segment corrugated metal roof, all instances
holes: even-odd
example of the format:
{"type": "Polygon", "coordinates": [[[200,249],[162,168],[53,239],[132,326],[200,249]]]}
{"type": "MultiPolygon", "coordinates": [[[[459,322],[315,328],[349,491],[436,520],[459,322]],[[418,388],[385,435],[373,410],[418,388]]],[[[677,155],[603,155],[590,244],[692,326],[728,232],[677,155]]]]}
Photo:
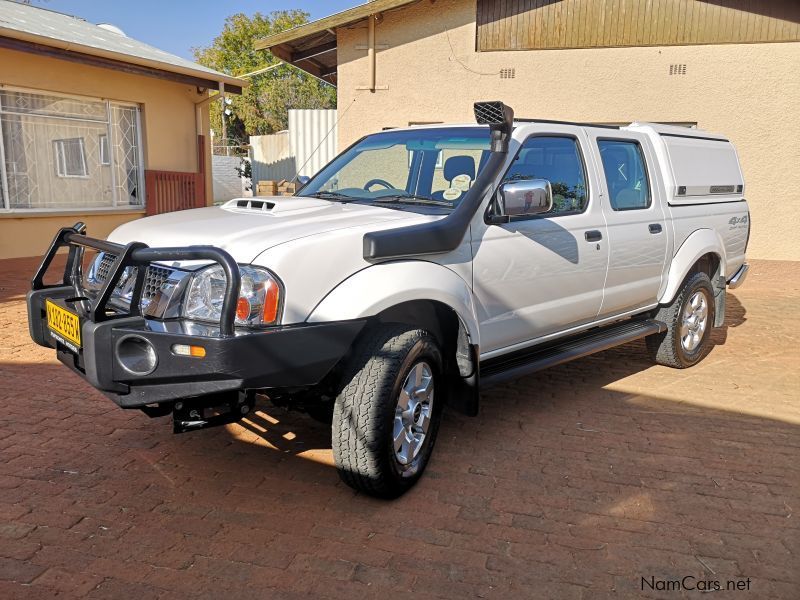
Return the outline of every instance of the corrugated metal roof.
{"type": "Polygon", "coordinates": [[[372,0],[366,3],[321,19],[287,30],[257,41],[254,45],[256,49],[269,50],[277,57],[286,62],[294,65],[316,76],[335,83],[338,63],[336,29],[365,19],[372,15],[396,9],[421,0],[372,0]]]}
{"type": "Polygon", "coordinates": [[[366,18],[370,15],[397,8],[419,0],[373,0],[366,3],[335,14],[285,31],[268,37],[258,41],[254,46],[258,49],[266,49],[276,45],[291,42],[310,35],[352,23],[366,18]]]}
{"type": "Polygon", "coordinates": [[[6,0],[0,0],[0,36],[66,49],[76,52],[113,59],[143,66],[156,68],[166,71],[196,76],[232,84],[239,87],[246,86],[247,82],[216,71],[131,38],[100,27],[77,17],[45,9],[6,0]]]}

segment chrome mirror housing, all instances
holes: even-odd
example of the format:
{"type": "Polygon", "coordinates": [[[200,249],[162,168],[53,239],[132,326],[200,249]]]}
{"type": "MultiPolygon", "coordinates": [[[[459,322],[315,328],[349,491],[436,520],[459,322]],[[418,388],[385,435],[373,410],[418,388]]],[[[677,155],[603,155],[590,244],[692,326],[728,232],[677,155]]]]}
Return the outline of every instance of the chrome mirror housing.
{"type": "Polygon", "coordinates": [[[500,208],[502,216],[528,216],[542,214],[552,210],[553,202],[552,190],[550,182],[544,179],[531,179],[527,180],[509,181],[499,187],[499,200],[500,208]]]}

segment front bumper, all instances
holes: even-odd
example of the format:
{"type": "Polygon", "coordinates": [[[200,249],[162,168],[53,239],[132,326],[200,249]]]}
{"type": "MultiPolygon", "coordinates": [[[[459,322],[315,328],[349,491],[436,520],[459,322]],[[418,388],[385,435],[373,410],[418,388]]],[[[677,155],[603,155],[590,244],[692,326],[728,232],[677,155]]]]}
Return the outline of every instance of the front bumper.
{"type": "Polygon", "coordinates": [[[96,323],[81,315],[82,347],[76,352],[52,334],[47,324],[45,305],[46,299],[81,316],[80,302],[69,301],[74,292],[70,286],[29,292],[27,296],[28,316],[31,337],[37,344],[56,349],[59,360],[123,408],[136,408],[151,404],[238,390],[274,388],[305,388],[319,383],[341,359],[365,324],[363,320],[279,327],[266,330],[237,332],[231,336],[220,336],[218,327],[179,321],[165,322],[129,317],[96,323]],[[157,361],[154,371],[145,375],[134,375],[125,369],[118,354],[119,341],[130,336],[146,340],[155,351],[157,361]],[[177,344],[203,347],[206,353],[204,358],[176,355],[171,348],[177,344]]]}
{"type": "Polygon", "coordinates": [[[31,338],[39,345],[56,349],[59,360],[123,408],[134,408],[242,390],[307,388],[320,382],[346,353],[367,321],[357,320],[317,324],[304,324],[255,330],[233,328],[235,298],[238,294],[238,268],[227,253],[211,248],[151,249],[139,244],[110,248],[110,243],[84,237],[77,227],[59,232],[33,281],[33,288],[27,295],[28,322],[31,338]],[[173,255],[192,259],[199,255],[224,264],[229,273],[222,321],[218,326],[181,320],[164,321],[148,319],[138,314],[139,297],[132,299],[129,315],[108,310],[106,303],[119,275],[127,264],[139,264],[173,255]],[[80,264],[83,247],[114,251],[118,258],[104,288],[93,301],[86,297],[80,286],[80,264]],[[45,304],[47,300],[79,316],[80,344],[72,343],[49,329],[45,304]],[[147,348],[155,358],[154,368],[136,374],[126,367],[121,344],[125,339],[137,341],[135,346],[147,348]],[[44,276],[58,248],[68,246],[70,253],[62,284],[53,286],[43,285],[44,276]],[[202,347],[206,356],[198,357],[175,354],[174,345],[202,347]]]}

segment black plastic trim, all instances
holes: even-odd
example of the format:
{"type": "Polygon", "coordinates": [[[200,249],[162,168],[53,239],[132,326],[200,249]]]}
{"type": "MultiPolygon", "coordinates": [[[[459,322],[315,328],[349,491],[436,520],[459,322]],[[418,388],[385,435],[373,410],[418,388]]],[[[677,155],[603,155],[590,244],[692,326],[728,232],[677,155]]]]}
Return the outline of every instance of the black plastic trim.
{"type": "MultiPolygon", "coordinates": [[[[706,205],[725,204],[729,204],[743,202],[748,202],[743,198],[736,200],[721,200],[717,201],[695,202],[682,202],[668,201],[668,205],[671,207],[698,206],[706,205]]],[[[682,196],[682,198],[688,198],[692,196],[682,196]]]]}
{"type": "Polygon", "coordinates": [[[598,352],[666,330],[666,324],[652,319],[637,319],[590,330],[574,336],[544,345],[536,346],[481,362],[480,369],[481,387],[486,388],[560,364],[598,352]]]}
{"type": "Polygon", "coordinates": [[[709,141],[714,141],[725,142],[730,143],[730,140],[726,138],[718,138],[707,136],[698,136],[681,134],[671,133],[664,133],[658,132],[660,136],[665,137],[671,137],[691,139],[697,139],[709,141]]]}
{"type": "Polygon", "coordinates": [[[491,155],[470,189],[452,212],[443,218],[433,222],[399,228],[365,233],[363,240],[363,255],[366,260],[373,261],[392,258],[444,253],[454,250],[462,241],[476,212],[485,198],[489,193],[507,158],[513,126],[514,114],[512,109],[501,102],[479,102],[474,105],[476,122],[490,125],[491,155]]]}
{"type": "Polygon", "coordinates": [[[579,122],[556,120],[529,118],[515,118],[515,122],[527,123],[555,124],[577,126],[619,130],[620,126],[586,122],[579,122]]]}
{"type": "Polygon", "coordinates": [[[449,252],[456,248],[461,242],[473,217],[486,195],[490,193],[495,180],[508,156],[507,152],[494,152],[491,156],[473,185],[459,204],[448,216],[433,222],[393,229],[371,232],[364,235],[363,242],[363,257],[369,261],[377,261],[383,259],[449,252]]]}

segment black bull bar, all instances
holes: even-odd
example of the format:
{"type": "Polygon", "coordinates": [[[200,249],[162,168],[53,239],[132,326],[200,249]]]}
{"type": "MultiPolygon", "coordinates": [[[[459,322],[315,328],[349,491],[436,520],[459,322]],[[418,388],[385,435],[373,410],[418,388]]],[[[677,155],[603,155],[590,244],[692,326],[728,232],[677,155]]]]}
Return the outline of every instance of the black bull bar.
{"type": "Polygon", "coordinates": [[[124,245],[87,237],[84,223],[78,223],[70,228],[63,228],[57,233],[32,280],[32,290],[39,290],[68,286],[74,289],[76,297],[86,297],[81,286],[83,257],[86,248],[115,255],[116,257],[100,290],[93,299],[85,298],[85,317],[94,323],[120,317],[141,316],[140,305],[146,274],[146,266],[152,262],[200,260],[208,260],[220,265],[225,275],[226,283],[220,321],[220,335],[233,336],[236,313],[236,307],[241,281],[238,265],[230,254],[221,249],[211,246],[170,247],[152,248],[141,242],[134,242],[124,245]],[[138,267],[128,314],[121,314],[117,311],[108,312],[108,304],[120,279],[128,267],[138,267]],[[61,248],[69,248],[62,283],[47,286],[43,281],[57,253],[61,248]]]}

